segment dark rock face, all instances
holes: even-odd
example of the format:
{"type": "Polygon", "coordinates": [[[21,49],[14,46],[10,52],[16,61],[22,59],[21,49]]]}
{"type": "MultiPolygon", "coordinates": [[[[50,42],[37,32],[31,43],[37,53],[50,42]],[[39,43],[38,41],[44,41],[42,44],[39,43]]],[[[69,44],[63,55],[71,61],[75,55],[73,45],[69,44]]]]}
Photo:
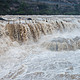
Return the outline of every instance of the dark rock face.
{"type": "Polygon", "coordinates": [[[0,17],[0,20],[4,20],[4,21],[6,20],[0,17]]]}
{"type": "MultiPolygon", "coordinates": [[[[53,2],[51,1],[55,2],[59,2],[70,3],[79,4],[80,2],[80,0],[32,0],[33,1],[43,1],[47,2],[48,1],[48,2],[50,1],[53,2]]],[[[27,1],[28,0],[26,0],[26,1],[27,1]]]]}
{"type": "Polygon", "coordinates": [[[27,18],[27,20],[33,20],[31,18],[27,18]]]}
{"type": "Polygon", "coordinates": [[[80,0],[1,0],[0,3],[0,15],[11,14],[13,15],[14,13],[15,15],[18,14],[25,15],[23,14],[30,15],[38,15],[49,14],[50,15],[57,14],[61,15],[59,14],[80,14],[80,0]]]}

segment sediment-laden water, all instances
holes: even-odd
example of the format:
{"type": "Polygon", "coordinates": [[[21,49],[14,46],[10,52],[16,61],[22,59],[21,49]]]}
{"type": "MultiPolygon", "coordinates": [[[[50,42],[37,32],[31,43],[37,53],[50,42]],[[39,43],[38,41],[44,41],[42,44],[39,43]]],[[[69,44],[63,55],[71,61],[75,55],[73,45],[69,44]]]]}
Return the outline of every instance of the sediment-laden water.
{"type": "Polygon", "coordinates": [[[11,16],[7,15],[9,16],[3,16],[3,18],[7,19],[11,19],[7,22],[8,21],[0,21],[0,80],[79,80],[80,78],[80,38],[80,21],[79,16],[40,16],[21,16],[21,20],[18,19],[18,16],[11,16]],[[30,17],[33,20],[28,20],[26,19],[30,17]]]}

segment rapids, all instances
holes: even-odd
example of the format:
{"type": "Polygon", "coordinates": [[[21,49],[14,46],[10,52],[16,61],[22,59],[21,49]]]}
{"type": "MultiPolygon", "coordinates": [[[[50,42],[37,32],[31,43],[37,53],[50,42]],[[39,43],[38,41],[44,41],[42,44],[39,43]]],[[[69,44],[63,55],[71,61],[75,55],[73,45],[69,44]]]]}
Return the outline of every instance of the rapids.
{"type": "Polygon", "coordinates": [[[18,19],[19,16],[7,15],[2,17],[5,19],[10,21],[6,22],[8,21],[0,21],[0,80],[79,80],[80,78],[80,38],[80,20],[79,16],[58,16],[54,15],[56,16],[43,16],[37,15],[39,16],[34,15],[32,16],[26,16],[22,15],[21,18],[21,20],[18,19]],[[32,20],[28,20],[26,19],[30,17],[32,18],[32,20]]]}

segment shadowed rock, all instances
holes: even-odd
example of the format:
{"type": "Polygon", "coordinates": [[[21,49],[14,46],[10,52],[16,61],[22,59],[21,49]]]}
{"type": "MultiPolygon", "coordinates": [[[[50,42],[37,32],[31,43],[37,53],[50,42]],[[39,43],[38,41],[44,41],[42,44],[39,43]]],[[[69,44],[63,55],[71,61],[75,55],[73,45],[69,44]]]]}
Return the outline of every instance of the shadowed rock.
{"type": "Polygon", "coordinates": [[[6,20],[0,17],[0,20],[6,21],[6,20]]]}
{"type": "Polygon", "coordinates": [[[27,20],[32,20],[32,18],[27,18],[27,20]]]}

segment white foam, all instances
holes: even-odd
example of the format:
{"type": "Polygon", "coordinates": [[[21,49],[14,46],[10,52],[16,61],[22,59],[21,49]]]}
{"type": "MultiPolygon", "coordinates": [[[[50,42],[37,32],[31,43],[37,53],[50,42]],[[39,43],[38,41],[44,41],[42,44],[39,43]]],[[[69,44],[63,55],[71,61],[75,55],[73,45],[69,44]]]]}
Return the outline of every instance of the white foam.
{"type": "MultiPolygon", "coordinates": [[[[72,31],[68,32],[69,31],[63,32],[57,32],[56,34],[56,32],[51,35],[50,33],[50,35],[46,35],[41,37],[38,42],[35,43],[31,42],[30,44],[26,43],[26,42],[21,45],[20,44],[16,42],[12,42],[9,38],[10,37],[6,37],[7,39],[4,38],[5,36],[4,37],[0,39],[0,48],[2,48],[3,50],[0,54],[0,79],[7,80],[32,80],[30,79],[35,80],[56,80],[54,79],[61,80],[65,80],[69,79],[72,80],[72,78],[71,77],[65,78],[67,77],[59,77],[59,74],[68,75],[68,74],[71,75],[76,75],[76,74],[80,76],[80,50],[72,51],[62,51],[56,52],[58,51],[54,52],[56,51],[50,51],[46,49],[41,46],[43,42],[48,42],[54,39],[55,38],[71,38],[71,39],[76,37],[76,36],[80,37],[80,33],[78,28],[72,31]],[[4,47],[5,48],[7,49],[5,51],[4,47]]],[[[70,19],[74,22],[71,23],[75,23],[79,28],[80,24],[76,21],[78,20],[74,20],[70,19]]],[[[77,80],[77,78],[74,79],[77,80]]],[[[70,21],[69,19],[68,21],[70,21]]]]}

